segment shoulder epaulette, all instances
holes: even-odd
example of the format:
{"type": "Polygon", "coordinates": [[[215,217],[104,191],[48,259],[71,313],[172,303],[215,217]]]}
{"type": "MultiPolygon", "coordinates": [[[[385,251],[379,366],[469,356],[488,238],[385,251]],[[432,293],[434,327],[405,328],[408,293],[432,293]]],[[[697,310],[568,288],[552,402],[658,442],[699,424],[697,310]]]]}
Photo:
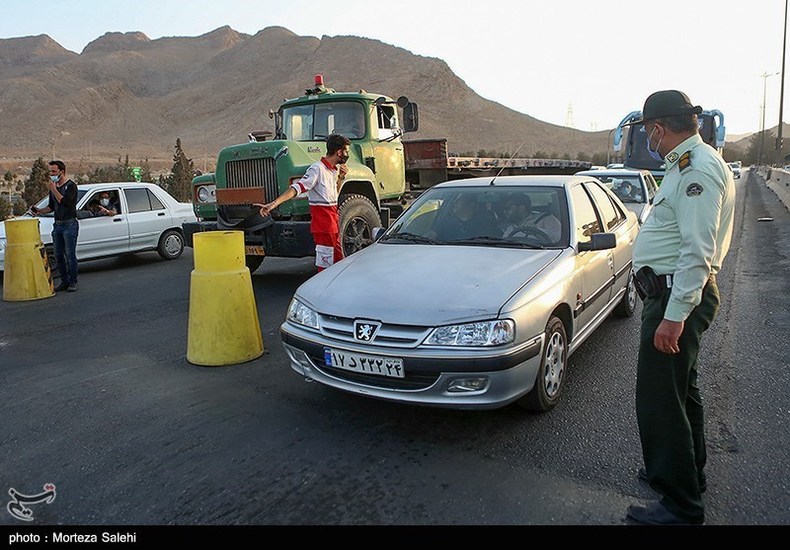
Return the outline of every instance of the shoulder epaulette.
{"type": "Polygon", "coordinates": [[[687,151],[681,155],[678,161],[678,167],[681,172],[687,168],[691,165],[691,151],[687,151]]]}

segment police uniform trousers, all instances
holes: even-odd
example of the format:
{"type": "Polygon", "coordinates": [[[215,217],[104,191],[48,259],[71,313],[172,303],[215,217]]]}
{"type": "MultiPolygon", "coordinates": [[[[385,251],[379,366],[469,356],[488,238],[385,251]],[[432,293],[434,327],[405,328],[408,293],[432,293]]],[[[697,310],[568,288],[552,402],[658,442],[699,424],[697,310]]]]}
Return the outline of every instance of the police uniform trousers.
{"type": "Polygon", "coordinates": [[[654,347],[654,334],[663,317],[670,295],[668,290],[661,296],[645,299],[643,305],[636,389],[636,411],[645,467],[651,487],[658,493],[665,508],[677,516],[687,520],[704,520],[704,506],[701,496],[701,486],[705,484],[704,469],[706,458],[703,405],[698,385],[697,359],[702,335],[712,322],[719,308],[720,298],[715,276],[711,276],[703,290],[700,304],[694,308],[686,320],[679,342],[680,353],[676,354],[664,354],[654,347]]]}

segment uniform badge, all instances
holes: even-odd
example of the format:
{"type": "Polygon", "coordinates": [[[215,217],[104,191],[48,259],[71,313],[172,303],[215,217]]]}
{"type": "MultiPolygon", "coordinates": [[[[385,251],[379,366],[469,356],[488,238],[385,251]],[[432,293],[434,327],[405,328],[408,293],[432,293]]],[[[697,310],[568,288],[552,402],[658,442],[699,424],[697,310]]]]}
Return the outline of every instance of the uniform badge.
{"type": "Polygon", "coordinates": [[[674,163],[679,157],[679,156],[676,152],[672,152],[667,156],[666,160],[672,163],[674,163]]]}
{"type": "Polygon", "coordinates": [[[682,171],[689,166],[691,161],[690,158],[690,151],[687,151],[680,156],[678,163],[679,170],[682,171]]]}
{"type": "Polygon", "coordinates": [[[687,186],[686,191],[686,195],[690,197],[697,196],[703,192],[703,188],[700,184],[696,183],[692,183],[687,186]]]}

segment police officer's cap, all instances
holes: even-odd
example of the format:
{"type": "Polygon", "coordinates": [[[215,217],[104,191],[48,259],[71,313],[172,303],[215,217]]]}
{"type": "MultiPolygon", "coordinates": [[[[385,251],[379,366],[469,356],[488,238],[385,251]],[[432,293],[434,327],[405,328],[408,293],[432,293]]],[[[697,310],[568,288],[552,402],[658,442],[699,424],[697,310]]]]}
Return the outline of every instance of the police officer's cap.
{"type": "Polygon", "coordinates": [[[694,106],[686,94],[677,90],[664,90],[652,93],[646,100],[642,112],[642,116],[628,123],[627,125],[639,124],[649,120],[674,116],[700,114],[703,110],[701,106],[694,106]]]}

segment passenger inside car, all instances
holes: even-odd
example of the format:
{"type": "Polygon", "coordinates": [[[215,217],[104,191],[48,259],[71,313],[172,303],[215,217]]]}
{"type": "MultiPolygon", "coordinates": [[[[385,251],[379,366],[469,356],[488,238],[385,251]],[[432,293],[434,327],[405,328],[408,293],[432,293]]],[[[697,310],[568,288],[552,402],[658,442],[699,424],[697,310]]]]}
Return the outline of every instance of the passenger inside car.
{"type": "Polygon", "coordinates": [[[528,193],[514,192],[506,198],[504,209],[505,220],[503,230],[503,237],[523,237],[531,235],[545,236],[552,245],[561,239],[562,225],[559,219],[548,209],[541,211],[535,211],[532,207],[532,201],[528,193]]]}
{"type": "Polygon", "coordinates": [[[439,212],[437,222],[432,233],[432,237],[447,241],[467,239],[477,237],[501,237],[501,232],[497,225],[496,215],[484,203],[478,203],[476,194],[461,192],[450,205],[448,200],[442,206],[442,211],[439,212]]]}
{"type": "Polygon", "coordinates": [[[101,216],[113,216],[120,213],[120,207],[117,200],[117,193],[106,191],[102,191],[94,198],[89,203],[88,208],[94,217],[101,216]]]}

